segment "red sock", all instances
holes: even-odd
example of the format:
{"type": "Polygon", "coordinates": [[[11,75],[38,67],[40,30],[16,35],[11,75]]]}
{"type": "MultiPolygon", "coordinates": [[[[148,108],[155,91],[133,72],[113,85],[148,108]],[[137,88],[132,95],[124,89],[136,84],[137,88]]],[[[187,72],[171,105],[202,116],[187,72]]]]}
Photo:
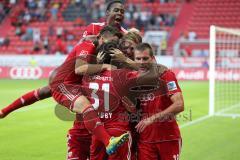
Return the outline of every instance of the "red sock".
{"type": "Polygon", "coordinates": [[[8,106],[3,109],[2,108],[2,112],[6,115],[17,109],[22,108],[20,107],[26,106],[32,104],[37,101],[39,100],[38,94],[38,90],[34,90],[34,91],[29,92],[17,99],[12,103],[8,106]]]}
{"type": "Polygon", "coordinates": [[[85,127],[94,135],[95,135],[97,139],[104,143],[105,147],[106,146],[109,144],[109,140],[111,137],[107,132],[98,116],[96,111],[92,106],[88,106],[82,113],[83,113],[83,119],[85,127]]]}

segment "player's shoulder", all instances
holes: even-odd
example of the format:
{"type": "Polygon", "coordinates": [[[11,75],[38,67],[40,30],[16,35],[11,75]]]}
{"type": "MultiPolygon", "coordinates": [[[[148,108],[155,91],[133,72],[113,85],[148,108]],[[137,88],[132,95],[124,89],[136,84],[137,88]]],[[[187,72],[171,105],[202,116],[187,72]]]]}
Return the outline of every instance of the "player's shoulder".
{"type": "Polygon", "coordinates": [[[103,23],[90,23],[86,28],[86,29],[83,34],[83,37],[86,37],[88,35],[97,35],[98,34],[100,29],[104,27],[105,23],[106,22],[101,22],[103,23]]]}
{"type": "Polygon", "coordinates": [[[89,25],[96,26],[104,26],[105,24],[105,22],[94,22],[89,25]]]}
{"type": "Polygon", "coordinates": [[[86,30],[89,31],[93,31],[97,29],[97,28],[101,28],[105,26],[105,22],[98,22],[100,23],[97,22],[95,23],[91,23],[88,25],[86,30]]]}
{"type": "Polygon", "coordinates": [[[175,73],[170,69],[168,67],[161,75],[162,80],[163,79],[174,78],[175,80],[176,76],[175,73]]]}
{"type": "Polygon", "coordinates": [[[75,51],[77,56],[89,54],[92,54],[95,50],[96,47],[95,46],[91,41],[84,41],[80,43],[75,46],[75,51]]]}
{"type": "Polygon", "coordinates": [[[164,74],[169,71],[169,68],[166,66],[161,64],[157,64],[156,67],[157,71],[160,76],[164,74]]]}
{"type": "Polygon", "coordinates": [[[94,43],[93,42],[89,40],[85,40],[85,41],[80,42],[76,44],[74,48],[77,49],[81,49],[87,47],[91,47],[89,48],[95,47],[94,43]]]}

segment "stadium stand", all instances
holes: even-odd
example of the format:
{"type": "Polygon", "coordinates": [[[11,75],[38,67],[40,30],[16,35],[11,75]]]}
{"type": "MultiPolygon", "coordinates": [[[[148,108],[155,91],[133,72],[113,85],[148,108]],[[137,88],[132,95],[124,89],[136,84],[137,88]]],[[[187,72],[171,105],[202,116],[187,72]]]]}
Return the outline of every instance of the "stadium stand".
{"type": "MultiPolygon", "coordinates": [[[[0,29],[0,54],[66,54],[78,41],[87,24],[98,21],[104,21],[103,17],[105,13],[104,4],[104,0],[75,1],[69,0],[40,0],[30,1],[27,0],[23,1],[17,1],[18,4],[0,3],[0,18],[1,22],[0,29]]],[[[190,1],[174,0],[126,0],[126,10],[125,27],[135,27],[139,29],[143,32],[150,30],[165,30],[169,32],[168,41],[168,54],[172,54],[172,50],[175,43],[179,38],[193,39],[208,39],[209,35],[209,26],[213,23],[220,26],[227,27],[240,27],[240,11],[239,13],[240,3],[238,0],[194,0],[190,1]]],[[[188,55],[191,55],[191,51],[199,44],[181,45],[185,50],[190,50],[188,55]]],[[[208,49],[203,44],[202,49],[208,49]]]]}

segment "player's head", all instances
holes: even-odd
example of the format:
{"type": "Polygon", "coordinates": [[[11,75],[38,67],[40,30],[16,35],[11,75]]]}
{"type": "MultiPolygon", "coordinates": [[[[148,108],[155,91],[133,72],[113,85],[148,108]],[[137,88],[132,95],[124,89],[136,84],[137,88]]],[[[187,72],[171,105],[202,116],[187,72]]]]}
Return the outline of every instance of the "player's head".
{"type": "Polygon", "coordinates": [[[136,46],[138,44],[142,42],[142,38],[140,34],[140,32],[138,32],[134,30],[135,31],[130,31],[126,34],[124,35],[120,41],[119,48],[127,57],[133,60],[134,58],[134,49],[136,46]]]}
{"type": "Polygon", "coordinates": [[[149,70],[152,65],[154,61],[154,57],[152,48],[150,44],[146,43],[142,43],[138,44],[135,48],[134,55],[134,61],[140,64],[140,71],[145,71],[149,70]]]}
{"type": "Polygon", "coordinates": [[[99,55],[102,51],[105,54],[104,58],[103,56],[99,63],[110,63],[111,59],[110,53],[111,54],[110,50],[118,47],[118,40],[122,37],[122,33],[115,27],[111,26],[105,26],[100,32],[97,39],[98,39],[97,44],[98,45],[96,51],[99,55]]]}
{"type": "Polygon", "coordinates": [[[116,48],[118,48],[118,42],[114,41],[109,41],[111,42],[104,43],[97,48],[97,54],[98,52],[97,58],[97,62],[103,64],[110,64],[111,62],[111,56],[109,56],[113,53],[110,51],[116,48]]]}
{"type": "Polygon", "coordinates": [[[122,37],[122,33],[115,27],[111,26],[107,26],[103,28],[100,32],[97,38],[98,44],[99,45],[103,45],[101,44],[106,43],[110,41],[117,41],[122,37]]]}
{"type": "Polygon", "coordinates": [[[123,3],[121,0],[111,0],[107,3],[106,10],[106,20],[107,24],[114,25],[112,26],[117,26],[119,27],[123,21],[124,19],[124,13],[125,11],[123,3]]]}

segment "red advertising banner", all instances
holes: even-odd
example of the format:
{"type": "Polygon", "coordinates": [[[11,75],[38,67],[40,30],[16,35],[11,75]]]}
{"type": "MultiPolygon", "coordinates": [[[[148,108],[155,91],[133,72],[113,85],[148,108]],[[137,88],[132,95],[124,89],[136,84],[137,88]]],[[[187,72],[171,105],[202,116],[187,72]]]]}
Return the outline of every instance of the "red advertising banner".
{"type": "MultiPolygon", "coordinates": [[[[19,66],[17,67],[0,67],[0,78],[17,79],[37,79],[48,78],[51,73],[54,69],[54,67],[37,67],[23,66],[19,66]]],[[[176,75],[177,79],[180,80],[208,80],[208,69],[204,68],[190,68],[182,69],[174,68],[176,69],[172,69],[176,75]]],[[[216,75],[216,79],[218,80],[225,81],[240,81],[240,70],[238,69],[232,69],[230,70],[218,70],[216,75]]]]}
{"type": "Polygon", "coordinates": [[[40,67],[22,66],[17,66],[15,67],[0,67],[0,78],[20,79],[37,79],[48,78],[51,72],[53,71],[54,67],[40,67]]]}
{"type": "MultiPolygon", "coordinates": [[[[185,69],[172,69],[176,75],[176,76],[178,80],[208,80],[209,76],[213,76],[211,75],[209,75],[208,69],[204,68],[189,68],[185,69]]],[[[216,80],[223,81],[240,81],[240,70],[238,69],[228,69],[230,70],[222,69],[218,69],[216,72],[216,80]]]]}

